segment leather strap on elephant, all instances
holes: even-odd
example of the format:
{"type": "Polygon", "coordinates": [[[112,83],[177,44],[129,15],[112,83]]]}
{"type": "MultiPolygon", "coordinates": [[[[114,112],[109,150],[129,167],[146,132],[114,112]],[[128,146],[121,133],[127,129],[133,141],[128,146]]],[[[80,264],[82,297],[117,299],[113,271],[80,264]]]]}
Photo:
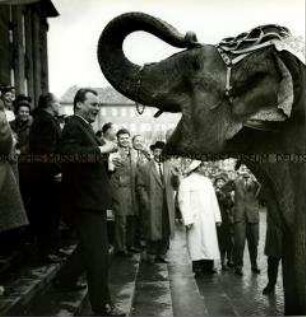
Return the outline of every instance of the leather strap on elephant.
{"type": "Polygon", "coordinates": [[[246,57],[252,53],[259,50],[267,47],[273,45],[275,40],[280,41],[285,38],[290,36],[290,31],[286,28],[281,26],[275,25],[263,25],[251,30],[251,31],[240,34],[236,37],[232,37],[223,39],[217,46],[218,51],[223,60],[227,67],[227,78],[225,90],[226,95],[232,104],[232,98],[231,93],[232,89],[231,80],[232,68],[246,57]]]}

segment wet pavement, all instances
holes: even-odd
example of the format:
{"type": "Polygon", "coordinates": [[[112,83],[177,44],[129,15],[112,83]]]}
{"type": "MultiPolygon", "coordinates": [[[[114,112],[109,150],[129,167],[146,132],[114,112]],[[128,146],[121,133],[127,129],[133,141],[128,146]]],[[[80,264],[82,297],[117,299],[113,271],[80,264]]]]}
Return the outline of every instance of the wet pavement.
{"type": "MultiPolygon", "coordinates": [[[[284,301],[281,274],[280,270],[274,296],[268,297],[261,294],[267,282],[267,274],[266,257],[263,253],[266,229],[266,212],[260,212],[260,240],[258,256],[258,264],[261,270],[259,275],[252,274],[247,247],[245,251],[243,274],[241,278],[231,271],[221,272],[220,262],[215,264],[219,272],[211,276],[206,276],[195,279],[186,247],[186,234],[184,226],[177,226],[175,239],[171,243],[171,247],[168,253],[168,263],[148,263],[140,259],[140,255],[136,255],[131,259],[114,259],[111,266],[110,285],[114,300],[128,315],[135,316],[189,317],[212,316],[283,316],[283,305],[284,301]]],[[[89,306],[82,312],[83,316],[90,314],[89,306]]]]}
{"type": "Polygon", "coordinates": [[[231,271],[221,272],[220,263],[215,263],[219,273],[195,279],[191,269],[191,264],[187,253],[184,227],[178,225],[175,239],[171,242],[171,248],[168,254],[169,264],[148,264],[141,261],[136,281],[132,315],[137,316],[258,316],[278,316],[283,315],[283,305],[284,301],[281,274],[280,270],[274,296],[267,297],[261,294],[267,282],[267,272],[266,257],[263,253],[266,229],[266,212],[260,212],[260,241],[258,253],[258,263],[262,274],[254,275],[251,270],[247,246],[245,250],[243,276],[239,277],[231,271]]]}

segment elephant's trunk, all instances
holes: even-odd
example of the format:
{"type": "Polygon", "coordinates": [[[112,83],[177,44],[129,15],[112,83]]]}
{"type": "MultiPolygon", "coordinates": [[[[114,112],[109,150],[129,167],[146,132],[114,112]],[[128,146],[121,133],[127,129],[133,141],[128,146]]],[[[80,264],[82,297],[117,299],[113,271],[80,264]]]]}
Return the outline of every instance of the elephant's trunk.
{"type": "Polygon", "coordinates": [[[124,14],[112,20],[105,28],[100,37],[98,45],[98,60],[102,71],[106,78],[114,88],[127,97],[140,103],[149,105],[153,105],[152,97],[154,90],[153,85],[146,86],[145,83],[141,83],[141,89],[139,83],[141,74],[140,73],[141,67],[129,61],[126,57],[123,51],[123,42],[128,35],[136,31],[145,31],[154,35],[171,45],[180,48],[188,48],[196,45],[196,38],[194,34],[188,32],[186,36],[181,35],[177,30],[165,22],[146,14],[136,12],[124,14]]]}

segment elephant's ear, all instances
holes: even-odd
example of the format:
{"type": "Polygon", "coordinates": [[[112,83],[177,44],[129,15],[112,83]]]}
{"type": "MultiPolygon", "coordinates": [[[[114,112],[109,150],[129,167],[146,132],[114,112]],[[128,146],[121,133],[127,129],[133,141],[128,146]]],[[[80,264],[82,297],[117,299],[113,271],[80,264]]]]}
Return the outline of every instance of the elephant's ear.
{"type": "Polygon", "coordinates": [[[279,84],[277,95],[277,106],[263,109],[260,109],[243,124],[248,127],[258,129],[265,130],[269,130],[274,129],[277,123],[283,122],[290,118],[294,99],[293,81],[289,70],[280,58],[276,56],[276,61],[282,78],[279,84]]]}

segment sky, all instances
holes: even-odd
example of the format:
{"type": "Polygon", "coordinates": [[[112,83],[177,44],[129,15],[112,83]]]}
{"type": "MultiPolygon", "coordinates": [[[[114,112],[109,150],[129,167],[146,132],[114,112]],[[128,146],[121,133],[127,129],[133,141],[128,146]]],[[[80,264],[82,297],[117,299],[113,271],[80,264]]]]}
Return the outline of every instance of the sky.
{"type": "MultiPolygon", "coordinates": [[[[161,18],[172,25],[184,34],[188,31],[194,31],[197,35],[199,41],[203,43],[215,44],[225,37],[237,35],[259,25],[274,23],[289,27],[292,33],[305,39],[305,0],[52,0],[61,16],[49,19],[49,57],[50,91],[61,97],[67,89],[73,85],[91,87],[106,87],[108,83],[102,74],[97,61],[96,50],[99,37],[106,24],[120,14],[132,11],[141,11],[161,18]]],[[[124,44],[124,49],[129,59],[134,62],[140,64],[155,62],[168,57],[179,50],[144,32],[136,32],[128,37],[124,44]]]]}

